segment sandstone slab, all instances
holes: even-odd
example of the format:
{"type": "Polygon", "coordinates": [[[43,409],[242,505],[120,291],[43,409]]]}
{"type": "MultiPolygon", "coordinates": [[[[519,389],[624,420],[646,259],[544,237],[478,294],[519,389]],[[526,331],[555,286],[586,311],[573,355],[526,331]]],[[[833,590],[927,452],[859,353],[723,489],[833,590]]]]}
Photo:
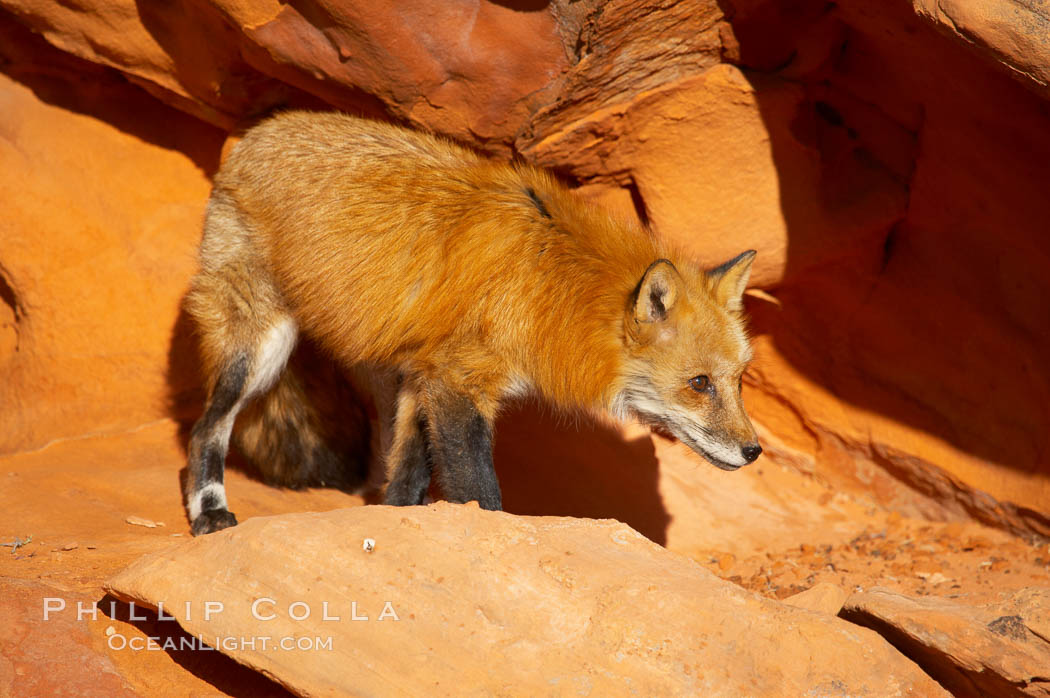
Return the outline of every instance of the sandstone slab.
{"type": "MultiPolygon", "coordinates": [[[[138,695],[122,676],[99,642],[89,632],[87,623],[79,622],[73,613],[55,614],[42,621],[44,598],[60,600],[72,607],[78,603],[90,608],[92,599],[41,582],[18,580],[0,576],[0,696],[57,695],[81,696],[98,695],[128,698],[138,695]]],[[[0,549],[0,555],[8,555],[7,549],[0,549]]]]}
{"type": "Polygon", "coordinates": [[[877,630],[957,696],[1035,696],[1046,698],[1050,693],[1050,587],[1022,589],[1002,602],[976,607],[940,598],[913,598],[881,589],[852,594],[846,602],[841,616],[877,630]]]}
{"type": "Polygon", "coordinates": [[[817,612],[826,613],[837,616],[849,594],[840,586],[824,582],[815,585],[809,589],[784,599],[785,604],[817,612]]]}
{"type": "Polygon", "coordinates": [[[107,589],[124,599],[153,606],[161,604],[188,632],[215,643],[237,661],[253,666],[301,695],[399,695],[422,692],[432,695],[550,694],[731,695],[945,695],[937,685],[875,634],[834,617],[811,614],[749,593],[718,579],[691,561],[663,550],[623,524],[611,521],[520,517],[440,502],[428,507],[398,508],[374,506],[332,512],[251,519],[234,528],[192,540],[145,557],[108,582],[107,589]],[[261,636],[332,639],[324,651],[264,651],[242,639],[261,636]],[[205,619],[206,601],[223,606],[205,619]]]}

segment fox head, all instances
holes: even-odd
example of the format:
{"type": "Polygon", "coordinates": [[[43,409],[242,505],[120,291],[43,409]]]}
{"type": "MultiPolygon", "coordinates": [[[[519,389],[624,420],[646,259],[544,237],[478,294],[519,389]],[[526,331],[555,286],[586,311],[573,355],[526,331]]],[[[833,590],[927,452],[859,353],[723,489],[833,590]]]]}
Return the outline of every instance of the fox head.
{"type": "Polygon", "coordinates": [[[626,367],[624,387],[618,398],[619,406],[645,423],[663,428],[710,462],[723,470],[734,470],[755,460],[762,451],[743,405],[741,394],[742,376],[752,356],[743,315],[742,298],[756,251],[750,250],[709,271],[690,270],[679,271],[669,260],[658,260],[649,267],[635,289],[624,316],[626,367]]]}

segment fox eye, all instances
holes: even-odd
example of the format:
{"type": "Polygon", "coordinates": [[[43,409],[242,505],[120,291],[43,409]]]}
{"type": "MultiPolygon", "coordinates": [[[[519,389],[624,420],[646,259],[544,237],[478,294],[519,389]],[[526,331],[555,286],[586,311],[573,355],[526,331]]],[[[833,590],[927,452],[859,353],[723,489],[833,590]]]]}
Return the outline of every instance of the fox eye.
{"type": "Polygon", "coordinates": [[[688,380],[690,385],[696,392],[705,392],[710,391],[713,387],[708,376],[704,375],[698,375],[688,380]]]}

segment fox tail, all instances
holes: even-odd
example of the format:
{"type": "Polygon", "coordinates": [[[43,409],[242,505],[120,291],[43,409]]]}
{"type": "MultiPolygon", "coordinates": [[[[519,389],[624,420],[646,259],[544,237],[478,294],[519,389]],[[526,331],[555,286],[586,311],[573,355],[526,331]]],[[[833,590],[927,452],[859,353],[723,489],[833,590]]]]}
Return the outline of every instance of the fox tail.
{"type": "Polygon", "coordinates": [[[268,484],[296,489],[307,487],[330,487],[354,493],[361,491],[367,484],[371,454],[371,421],[362,394],[331,360],[320,355],[304,341],[294,352],[285,370],[271,389],[248,404],[238,417],[232,436],[233,443],[244,457],[255,466],[268,484]]]}

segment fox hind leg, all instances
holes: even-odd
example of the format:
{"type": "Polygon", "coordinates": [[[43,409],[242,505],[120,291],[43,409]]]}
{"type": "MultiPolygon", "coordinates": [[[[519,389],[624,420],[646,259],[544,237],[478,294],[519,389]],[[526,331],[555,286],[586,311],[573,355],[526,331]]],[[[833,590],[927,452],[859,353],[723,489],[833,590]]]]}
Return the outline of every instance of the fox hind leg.
{"type": "Polygon", "coordinates": [[[207,404],[205,413],[195,425],[191,434],[189,450],[190,491],[187,498],[188,514],[193,535],[199,535],[235,525],[237,520],[227,508],[224,484],[224,467],[229,435],[237,406],[241,399],[247,375],[248,363],[247,356],[242,354],[227,365],[220,373],[207,404]]]}
{"type": "Polygon", "coordinates": [[[247,401],[269,389],[280,375],[295,344],[298,332],[294,322],[289,316],[278,318],[249,351],[244,350],[233,352],[221,363],[203,415],[192,430],[189,446],[189,490],[187,494],[187,507],[193,535],[201,535],[236,525],[236,517],[228,510],[224,484],[225,461],[236,416],[247,401]]]}
{"type": "Polygon", "coordinates": [[[421,505],[431,482],[432,462],[428,450],[425,426],[425,418],[422,413],[417,394],[412,386],[405,380],[398,391],[393,419],[393,436],[387,454],[389,481],[386,489],[385,504],[397,506],[421,505]]]}

